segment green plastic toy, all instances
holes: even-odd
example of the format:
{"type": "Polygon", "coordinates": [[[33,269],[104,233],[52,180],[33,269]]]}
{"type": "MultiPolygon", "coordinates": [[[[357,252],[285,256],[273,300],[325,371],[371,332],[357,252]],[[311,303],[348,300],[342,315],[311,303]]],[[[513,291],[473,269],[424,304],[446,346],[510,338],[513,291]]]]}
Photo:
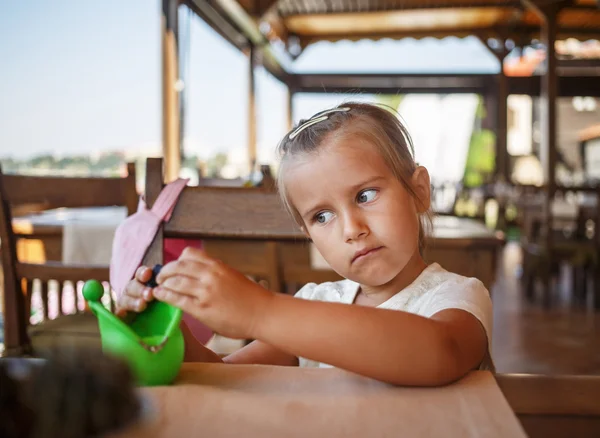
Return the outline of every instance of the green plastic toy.
{"type": "Polygon", "coordinates": [[[179,372],[184,356],[184,341],[180,326],[182,315],[182,310],[165,303],[158,301],[151,301],[144,311],[136,315],[132,322],[127,323],[110,312],[101,304],[100,300],[104,293],[104,289],[101,283],[95,280],[91,280],[84,283],[83,294],[91,309],[98,319],[102,346],[104,352],[122,358],[128,362],[140,386],[166,385],[172,382],[179,372]]]}

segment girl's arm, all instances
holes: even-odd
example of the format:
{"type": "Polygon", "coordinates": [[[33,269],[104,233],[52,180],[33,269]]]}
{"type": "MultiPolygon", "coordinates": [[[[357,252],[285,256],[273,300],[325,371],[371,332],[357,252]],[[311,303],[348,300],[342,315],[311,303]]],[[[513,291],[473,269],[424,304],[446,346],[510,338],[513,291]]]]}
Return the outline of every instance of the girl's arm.
{"type": "Polygon", "coordinates": [[[257,364],[291,366],[298,366],[298,361],[297,357],[282,350],[278,349],[273,346],[260,341],[253,341],[253,342],[237,351],[227,356],[223,360],[223,362],[233,364],[257,364]]]}
{"type": "Polygon", "coordinates": [[[177,261],[167,264],[157,277],[159,286],[152,291],[156,298],[181,308],[223,335],[235,338],[254,338],[262,342],[247,347],[234,356],[227,358],[228,362],[276,363],[280,360],[286,363],[293,356],[322,362],[386,382],[407,385],[438,385],[448,383],[461,377],[480,363],[486,354],[487,342],[485,330],[477,318],[465,311],[456,309],[442,310],[432,317],[427,318],[405,312],[336,303],[304,300],[270,292],[233,269],[198,250],[187,248],[177,261]]]}
{"type": "Polygon", "coordinates": [[[302,356],[393,384],[433,386],[449,383],[461,377],[474,368],[481,362],[487,350],[487,336],[480,322],[468,312],[457,309],[442,310],[431,318],[427,318],[401,311],[371,308],[362,306],[303,300],[283,295],[273,295],[263,316],[255,326],[254,337],[296,356],[302,356]]]}
{"type": "Polygon", "coordinates": [[[260,341],[255,341],[235,352],[223,358],[199,342],[191,332],[185,323],[182,323],[181,328],[184,337],[185,345],[185,351],[184,362],[191,362],[218,363],[245,364],[265,364],[289,366],[297,366],[298,362],[297,358],[260,341]]]}

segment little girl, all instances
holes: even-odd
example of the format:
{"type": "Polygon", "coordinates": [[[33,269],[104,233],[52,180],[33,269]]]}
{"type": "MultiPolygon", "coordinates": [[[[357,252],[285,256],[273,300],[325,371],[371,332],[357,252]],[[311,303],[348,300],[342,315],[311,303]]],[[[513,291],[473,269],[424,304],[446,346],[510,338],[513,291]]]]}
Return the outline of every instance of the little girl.
{"type": "Polygon", "coordinates": [[[150,278],[150,269],[141,266],[120,300],[121,309],[140,311],[148,300],[155,298],[179,307],[225,337],[257,339],[252,343],[223,359],[204,347],[194,348],[194,359],[229,363],[291,365],[310,367],[334,366],[392,384],[429,386],[446,384],[460,378],[473,369],[492,369],[490,354],[492,319],[492,306],[488,291],[479,280],[449,273],[436,263],[427,265],[421,256],[425,226],[430,218],[430,182],[427,170],[415,163],[409,134],[396,115],[380,106],[361,103],[349,103],[319,113],[301,123],[283,138],[279,146],[281,161],[278,184],[283,203],[332,268],[346,280],[320,284],[308,283],[293,297],[270,292],[221,262],[196,249],[187,248],[177,261],[165,265],[157,278],[158,286],[151,290],[142,284],[150,278]]]}

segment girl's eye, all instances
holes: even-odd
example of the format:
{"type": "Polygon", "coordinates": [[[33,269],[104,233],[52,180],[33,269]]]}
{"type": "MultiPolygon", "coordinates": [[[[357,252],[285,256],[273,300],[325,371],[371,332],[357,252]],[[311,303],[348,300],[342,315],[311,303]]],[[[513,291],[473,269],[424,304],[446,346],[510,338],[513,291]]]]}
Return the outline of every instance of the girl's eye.
{"type": "Polygon", "coordinates": [[[374,200],[377,194],[377,190],[373,189],[368,189],[363,191],[358,195],[357,199],[359,203],[365,203],[374,200]]]}
{"type": "Polygon", "coordinates": [[[321,212],[317,214],[316,214],[314,219],[316,223],[324,224],[330,221],[334,213],[325,211],[326,212],[321,212]]]}

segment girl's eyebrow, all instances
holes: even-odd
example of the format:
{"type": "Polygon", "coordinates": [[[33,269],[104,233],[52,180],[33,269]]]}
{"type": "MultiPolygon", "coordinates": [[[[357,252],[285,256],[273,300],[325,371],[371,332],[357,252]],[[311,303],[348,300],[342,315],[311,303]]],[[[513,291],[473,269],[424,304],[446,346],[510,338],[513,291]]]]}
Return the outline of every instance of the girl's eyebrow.
{"type": "Polygon", "coordinates": [[[348,191],[352,193],[358,191],[360,188],[378,181],[380,180],[384,180],[386,178],[380,175],[376,175],[364,180],[364,181],[354,185],[349,188],[348,191]]]}
{"type": "Polygon", "coordinates": [[[325,208],[327,206],[323,203],[319,203],[311,208],[305,212],[301,214],[301,217],[305,220],[312,217],[316,212],[325,208]]]}
{"type": "MultiPolygon", "coordinates": [[[[385,177],[378,175],[373,176],[359,183],[351,186],[348,190],[348,192],[353,193],[359,190],[360,188],[378,181],[386,179],[385,177]]],[[[304,219],[311,217],[315,213],[320,210],[326,208],[326,206],[324,203],[320,203],[308,209],[308,210],[303,213],[301,213],[301,217],[304,219]]]]}

